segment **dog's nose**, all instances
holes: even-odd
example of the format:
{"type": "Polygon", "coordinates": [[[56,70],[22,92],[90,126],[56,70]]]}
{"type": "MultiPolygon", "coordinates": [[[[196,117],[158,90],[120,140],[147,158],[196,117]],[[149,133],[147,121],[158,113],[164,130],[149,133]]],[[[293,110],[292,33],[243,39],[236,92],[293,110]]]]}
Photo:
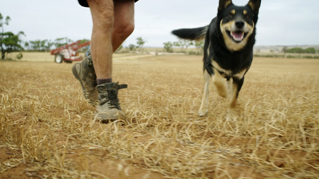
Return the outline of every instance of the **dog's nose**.
{"type": "Polygon", "coordinates": [[[242,27],[243,29],[244,23],[243,21],[242,21],[236,21],[235,23],[236,27],[241,29],[242,27]]]}

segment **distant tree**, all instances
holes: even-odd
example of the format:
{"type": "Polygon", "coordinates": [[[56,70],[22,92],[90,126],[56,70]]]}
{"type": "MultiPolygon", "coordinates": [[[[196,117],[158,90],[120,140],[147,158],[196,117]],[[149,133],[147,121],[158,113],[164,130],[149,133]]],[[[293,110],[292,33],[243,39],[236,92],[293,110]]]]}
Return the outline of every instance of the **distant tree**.
{"type": "Polygon", "coordinates": [[[189,40],[181,39],[180,38],[177,42],[173,42],[173,46],[175,46],[181,48],[181,51],[185,52],[188,47],[195,44],[194,43],[194,42],[189,40]]]}
{"type": "Polygon", "coordinates": [[[67,38],[68,37],[64,37],[60,38],[56,38],[54,41],[54,46],[57,48],[62,46],[65,45],[69,44],[73,42],[72,40],[67,38]]]}
{"type": "Polygon", "coordinates": [[[27,49],[29,49],[30,44],[28,43],[30,42],[24,42],[24,47],[27,49]]]}
{"type": "Polygon", "coordinates": [[[173,42],[173,46],[178,48],[182,47],[181,46],[179,42],[173,42]]]}
{"type": "MultiPolygon", "coordinates": [[[[78,50],[78,52],[86,53],[88,50],[90,46],[86,46],[78,50]]],[[[83,43],[85,43],[91,40],[87,39],[81,39],[80,41],[81,45],[83,43]]]]}
{"type": "Polygon", "coordinates": [[[204,48],[204,40],[199,40],[201,41],[195,41],[195,46],[200,52],[200,54],[203,54],[204,48]]]}
{"type": "Polygon", "coordinates": [[[23,50],[23,47],[20,45],[22,41],[21,38],[22,35],[26,36],[25,35],[23,31],[21,31],[16,34],[13,33],[8,31],[9,32],[4,32],[4,25],[9,25],[9,21],[11,20],[9,16],[6,16],[5,21],[1,13],[0,14],[0,27],[2,28],[2,32],[0,34],[0,45],[1,55],[1,59],[5,59],[6,52],[7,53],[23,50]]]}
{"type": "Polygon", "coordinates": [[[41,51],[45,51],[46,49],[46,44],[48,40],[40,40],[40,49],[41,51]]]}
{"type": "Polygon", "coordinates": [[[185,46],[185,50],[187,50],[188,47],[194,45],[194,42],[192,41],[186,40],[182,40],[182,42],[183,42],[185,46]]]}
{"type": "Polygon", "coordinates": [[[138,47],[133,44],[130,44],[128,47],[129,51],[135,52],[137,48],[138,47]]]}
{"type": "Polygon", "coordinates": [[[46,40],[46,42],[44,46],[45,51],[50,51],[53,46],[54,46],[54,42],[50,40],[46,40]]]}
{"type": "MultiPolygon", "coordinates": [[[[24,42],[24,47],[31,51],[43,51],[47,52],[54,48],[55,47],[60,47],[64,45],[72,43],[72,40],[71,40],[67,38],[58,38],[54,41],[47,39],[41,40],[39,39],[35,40],[31,40],[27,42],[24,42]]],[[[84,39],[81,40],[81,44],[82,43],[88,42],[90,40],[84,39]]],[[[84,51],[82,49],[82,52],[87,51],[84,48],[84,51]]]]}
{"type": "Polygon", "coordinates": [[[171,53],[173,52],[173,43],[171,42],[167,42],[163,43],[164,45],[164,51],[171,53]]]}
{"type": "Polygon", "coordinates": [[[286,55],[288,48],[287,46],[284,46],[282,50],[282,51],[284,54],[284,58],[286,58],[286,55]]]}
{"type": "Polygon", "coordinates": [[[312,47],[310,48],[308,48],[304,49],[305,54],[306,53],[315,54],[316,53],[316,49],[312,47]]]}
{"type": "Polygon", "coordinates": [[[184,44],[180,38],[177,42],[173,42],[173,46],[174,46],[181,49],[181,51],[184,51],[184,44]]]}
{"type": "Polygon", "coordinates": [[[298,47],[294,48],[288,49],[288,52],[291,53],[303,53],[303,49],[298,47]]]}
{"type": "Polygon", "coordinates": [[[316,53],[316,49],[312,47],[304,49],[300,48],[301,47],[297,47],[295,48],[290,48],[285,51],[288,53],[300,53],[298,54],[303,53],[307,53],[314,54],[316,53]]]}
{"type": "Polygon", "coordinates": [[[31,40],[30,42],[29,40],[30,46],[30,50],[35,51],[40,51],[41,49],[41,40],[31,40]]]}
{"type": "Polygon", "coordinates": [[[79,41],[82,43],[85,43],[91,40],[87,39],[83,39],[79,41]]]}
{"type": "Polygon", "coordinates": [[[296,53],[303,53],[305,51],[301,48],[295,48],[296,53]]]}
{"type": "Polygon", "coordinates": [[[22,46],[20,45],[21,41],[21,40],[20,36],[25,34],[21,31],[17,34],[16,35],[11,32],[5,32],[0,34],[1,38],[0,45],[1,55],[1,59],[5,59],[6,52],[7,53],[14,52],[24,50],[22,46]]]}
{"type": "Polygon", "coordinates": [[[137,44],[136,49],[140,51],[143,51],[143,47],[146,42],[146,41],[141,38],[143,37],[139,37],[135,40],[137,40],[137,44]]]}

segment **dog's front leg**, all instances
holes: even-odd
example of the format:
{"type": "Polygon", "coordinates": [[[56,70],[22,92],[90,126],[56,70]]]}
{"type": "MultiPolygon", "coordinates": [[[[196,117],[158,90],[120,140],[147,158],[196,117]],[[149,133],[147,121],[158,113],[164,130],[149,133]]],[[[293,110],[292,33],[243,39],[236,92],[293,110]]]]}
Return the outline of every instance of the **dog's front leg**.
{"type": "Polygon", "coordinates": [[[236,78],[233,78],[232,86],[231,90],[232,89],[230,100],[229,107],[227,111],[227,115],[226,119],[230,121],[235,120],[236,120],[237,117],[236,112],[236,107],[238,95],[240,91],[244,81],[244,77],[240,79],[236,78]]]}
{"type": "Polygon", "coordinates": [[[204,87],[202,99],[201,105],[198,113],[199,116],[202,117],[206,115],[207,115],[208,111],[208,105],[209,89],[209,85],[211,76],[210,76],[206,70],[204,72],[204,87]]]}

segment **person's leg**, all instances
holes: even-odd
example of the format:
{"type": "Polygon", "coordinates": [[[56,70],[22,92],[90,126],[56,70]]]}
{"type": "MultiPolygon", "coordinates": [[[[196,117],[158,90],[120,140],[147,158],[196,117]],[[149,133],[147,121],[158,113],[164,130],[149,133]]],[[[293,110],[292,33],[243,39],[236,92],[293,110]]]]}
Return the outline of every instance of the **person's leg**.
{"type": "Polygon", "coordinates": [[[113,51],[116,51],[121,44],[125,41],[127,37],[129,37],[134,30],[134,4],[135,4],[134,0],[130,0],[126,1],[115,1],[114,4],[114,23],[112,37],[112,41],[113,51]]]}
{"type": "Polygon", "coordinates": [[[91,11],[93,22],[93,27],[91,43],[91,56],[75,64],[72,69],[74,76],[80,81],[85,96],[92,105],[92,102],[98,99],[99,103],[95,117],[100,121],[107,121],[121,119],[125,119],[125,115],[120,107],[117,95],[119,89],[127,88],[127,85],[120,85],[117,83],[112,82],[112,54],[132,32],[134,28],[134,0],[129,0],[125,2],[117,2],[113,4],[113,0],[87,0],[91,11]]]}
{"type": "Polygon", "coordinates": [[[119,119],[125,119],[125,115],[119,104],[118,95],[118,90],[127,87],[127,85],[119,85],[118,83],[112,82],[112,54],[120,45],[133,31],[132,24],[134,24],[134,20],[132,16],[134,15],[134,5],[133,1],[119,2],[115,2],[114,4],[108,0],[105,0],[106,4],[95,0],[87,0],[90,7],[93,21],[93,29],[91,43],[91,50],[94,68],[97,76],[97,87],[99,102],[99,104],[96,109],[95,119],[103,122],[107,121],[111,121],[119,119]]]}
{"type": "Polygon", "coordinates": [[[113,51],[112,42],[112,36],[114,20],[114,7],[113,0],[87,0],[90,8],[93,22],[93,27],[91,41],[91,51],[93,63],[97,79],[108,79],[112,78],[112,55],[113,51]]]}
{"type": "Polygon", "coordinates": [[[100,81],[105,82],[111,82],[112,68],[112,55],[113,51],[112,44],[112,35],[114,19],[114,7],[113,0],[88,0],[84,2],[86,2],[89,4],[92,16],[93,22],[93,27],[91,43],[90,54],[86,58],[81,61],[74,64],[72,68],[72,71],[75,77],[81,84],[84,95],[88,102],[94,106],[98,100],[97,79],[105,79],[100,81]]]}
{"type": "Polygon", "coordinates": [[[134,30],[134,0],[122,1],[117,1],[113,4],[112,0],[97,1],[95,0],[87,0],[91,11],[93,22],[93,28],[91,42],[91,49],[92,57],[97,79],[108,79],[112,78],[112,52],[116,51],[117,49],[134,30]]]}

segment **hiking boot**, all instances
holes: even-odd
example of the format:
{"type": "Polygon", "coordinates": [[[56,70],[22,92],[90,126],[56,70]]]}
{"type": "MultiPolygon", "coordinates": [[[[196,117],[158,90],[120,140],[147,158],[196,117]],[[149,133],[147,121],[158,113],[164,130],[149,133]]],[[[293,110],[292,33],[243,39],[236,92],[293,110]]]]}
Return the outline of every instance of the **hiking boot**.
{"type": "Polygon", "coordinates": [[[118,90],[120,89],[127,88],[127,84],[123,84],[119,85],[118,82],[114,82],[110,83],[107,83],[101,84],[97,86],[99,102],[99,104],[96,108],[96,112],[95,116],[96,120],[100,121],[101,122],[111,122],[120,119],[126,120],[124,119],[126,118],[124,113],[121,109],[118,98],[118,90]]]}
{"type": "Polygon", "coordinates": [[[91,105],[95,106],[98,102],[98,94],[96,86],[97,86],[95,70],[94,69],[92,60],[91,56],[90,51],[88,51],[85,58],[81,61],[74,64],[72,68],[73,75],[74,75],[76,79],[80,82],[82,87],[83,93],[85,97],[91,105]]]}

